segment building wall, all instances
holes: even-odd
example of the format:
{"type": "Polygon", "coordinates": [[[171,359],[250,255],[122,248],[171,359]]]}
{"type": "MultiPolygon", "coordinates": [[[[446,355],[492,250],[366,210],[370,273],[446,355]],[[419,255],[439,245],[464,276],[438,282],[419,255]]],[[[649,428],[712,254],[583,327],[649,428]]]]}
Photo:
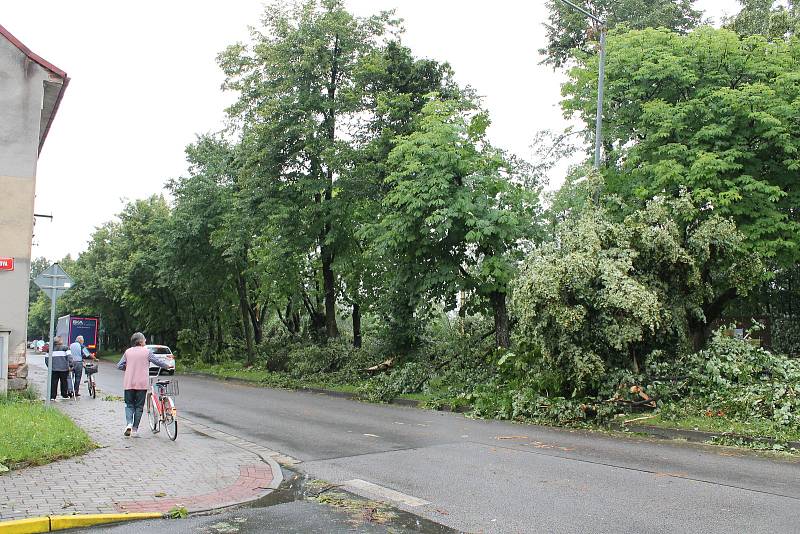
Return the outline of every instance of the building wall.
{"type": "Polygon", "coordinates": [[[50,73],[31,60],[4,38],[0,37],[0,257],[13,257],[15,261],[14,272],[0,271],[0,328],[10,328],[9,363],[23,362],[25,358],[30,264],[36,172],[40,131],[41,112],[45,81],[51,81],[50,73]]]}

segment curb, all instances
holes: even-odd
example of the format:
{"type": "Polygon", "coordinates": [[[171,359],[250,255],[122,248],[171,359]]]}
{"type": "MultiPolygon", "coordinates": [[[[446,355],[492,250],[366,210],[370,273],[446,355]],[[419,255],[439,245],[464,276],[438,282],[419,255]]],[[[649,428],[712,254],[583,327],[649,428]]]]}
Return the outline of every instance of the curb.
{"type": "Polygon", "coordinates": [[[103,524],[146,519],[153,519],[165,517],[160,513],[136,513],[118,514],[94,514],[72,515],[54,515],[6,521],[0,522],[0,534],[28,534],[49,532],[80,527],[85,527],[103,524]]]}
{"type": "MultiPolygon", "coordinates": [[[[181,371],[178,375],[191,376],[210,379],[225,382],[229,382],[252,387],[284,390],[320,394],[336,398],[340,398],[375,404],[380,404],[366,400],[355,393],[336,391],[319,388],[284,388],[265,385],[258,381],[245,379],[234,377],[227,377],[215,375],[207,373],[192,371],[181,371]]],[[[422,409],[430,409],[423,406],[425,402],[416,400],[399,398],[396,398],[384,403],[422,409]]],[[[437,411],[456,413],[466,413],[471,408],[467,406],[461,406],[443,405],[432,410],[437,411]]]]}
{"type": "MultiPolygon", "coordinates": [[[[202,427],[206,425],[196,423],[190,419],[183,418],[189,428],[195,432],[206,436],[210,438],[219,440],[251,453],[258,457],[261,461],[269,466],[272,473],[272,479],[269,485],[263,489],[269,489],[271,493],[279,488],[284,479],[282,469],[278,462],[270,455],[265,454],[248,446],[249,442],[246,442],[240,438],[230,437],[234,439],[226,439],[214,434],[223,432],[219,431],[207,431],[202,427]]],[[[266,494],[219,506],[214,506],[203,509],[193,510],[190,515],[200,514],[212,511],[219,510],[241,505],[264,497],[266,494]]]]}
{"type": "MultiPolygon", "coordinates": [[[[632,424],[626,425],[624,423],[611,425],[616,430],[626,432],[632,432],[646,434],[653,437],[672,440],[680,439],[692,442],[697,442],[704,443],[719,438],[731,438],[739,440],[745,443],[761,443],[772,446],[779,442],[773,438],[759,437],[754,437],[728,432],[712,432],[695,430],[664,428],[651,425],[632,424]]],[[[785,444],[790,448],[800,450],[800,441],[790,441],[785,444]]]]}

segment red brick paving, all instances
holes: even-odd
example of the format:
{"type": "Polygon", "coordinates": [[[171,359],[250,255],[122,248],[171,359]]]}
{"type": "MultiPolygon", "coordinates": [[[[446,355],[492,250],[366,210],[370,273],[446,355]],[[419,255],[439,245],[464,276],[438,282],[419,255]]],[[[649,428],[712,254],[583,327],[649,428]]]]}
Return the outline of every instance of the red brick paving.
{"type": "Polygon", "coordinates": [[[189,511],[195,511],[231,505],[255,498],[268,492],[273,478],[272,472],[268,464],[240,466],[240,475],[235,483],[216,492],[182,497],[155,498],[151,500],[125,501],[114,503],[119,512],[166,512],[174,508],[183,506],[189,511]]]}

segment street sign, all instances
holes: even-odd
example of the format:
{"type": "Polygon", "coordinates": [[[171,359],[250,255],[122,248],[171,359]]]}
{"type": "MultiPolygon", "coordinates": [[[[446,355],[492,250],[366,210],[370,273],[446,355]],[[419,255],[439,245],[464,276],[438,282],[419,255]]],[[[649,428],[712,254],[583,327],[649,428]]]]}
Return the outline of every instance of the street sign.
{"type": "Polygon", "coordinates": [[[47,357],[48,369],[48,373],[46,386],[47,392],[46,402],[49,406],[51,394],[52,372],[52,356],[54,348],[54,330],[56,303],[58,297],[72,287],[73,281],[59,265],[55,263],[35,278],[34,283],[48,294],[51,300],[51,309],[49,345],[49,352],[47,357]]]}
{"type": "Polygon", "coordinates": [[[14,271],[14,258],[4,257],[0,257],[0,271],[14,271]]]}
{"type": "Polygon", "coordinates": [[[46,294],[52,298],[56,298],[62,294],[72,286],[73,281],[61,267],[57,262],[46,270],[39,274],[34,281],[37,286],[44,290],[46,294]]]}

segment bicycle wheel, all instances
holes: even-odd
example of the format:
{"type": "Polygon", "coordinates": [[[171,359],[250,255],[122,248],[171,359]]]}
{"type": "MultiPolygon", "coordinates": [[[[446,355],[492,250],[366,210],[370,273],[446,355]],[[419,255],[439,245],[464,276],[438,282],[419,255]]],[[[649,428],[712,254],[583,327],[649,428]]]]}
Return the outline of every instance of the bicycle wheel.
{"type": "Polygon", "coordinates": [[[150,428],[153,433],[159,432],[159,416],[152,398],[152,392],[148,391],[146,397],[146,407],[148,418],[150,428]]]}
{"type": "Polygon", "coordinates": [[[88,379],[88,386],[90,397],[94,399],[96,398],[96,388],[94,380],[93,375],[90,375],[88,379]]]}
{"type": "Polygon", "coordinates": [[[176,412],[173,399],[168,396],[163,397],[164,402],[163,406],[164,410],[164,427],[169,438],[174,441],[177,437],[177,425],[176,412]]]}

